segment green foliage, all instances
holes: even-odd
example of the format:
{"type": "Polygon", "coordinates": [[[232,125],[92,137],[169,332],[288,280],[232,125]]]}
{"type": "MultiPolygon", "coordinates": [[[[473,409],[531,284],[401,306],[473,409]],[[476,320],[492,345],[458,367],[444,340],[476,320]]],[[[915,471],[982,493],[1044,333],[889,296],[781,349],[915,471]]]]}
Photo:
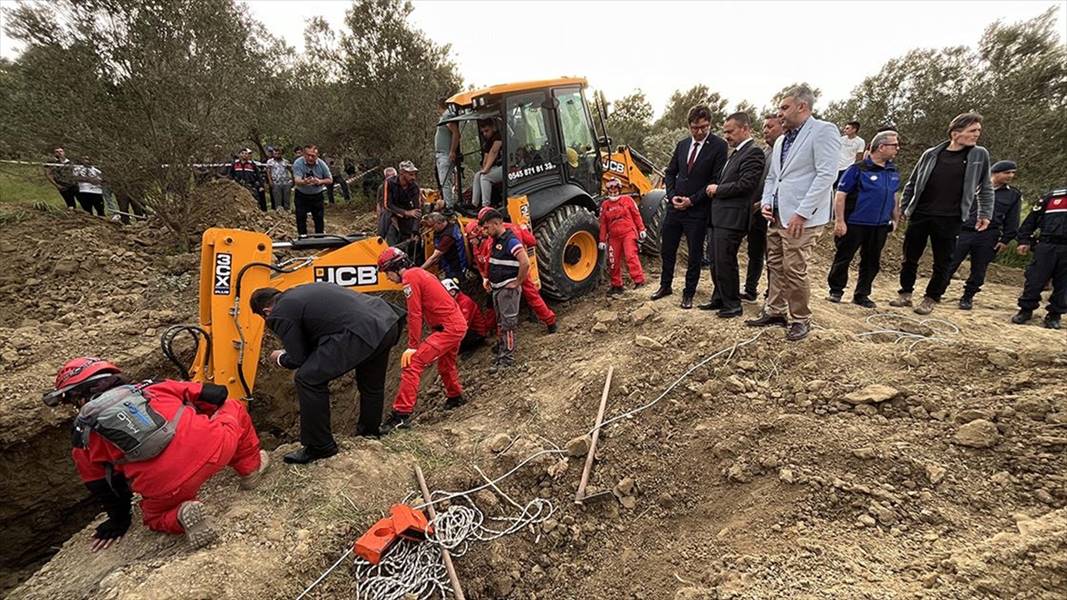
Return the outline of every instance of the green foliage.
{"type": "Polygon", "coordinates": [[[317,114],[312,117],[314,125],[305,136],[331,148],[352,150],[381,159],[389,165],[409,158],[432,173],[432,147],[429,134],[434,131],[438,119],[436,101],[459,91],[462,82],[455,65],[449,58],[450,46],[436,44],[408,22],[413,6],[406,0],[356,0],[346,15],[344,30],[334,31],[321,19],[313,19],[305,33],[308,53],[297,69],[308,86],[300,93],[317,114]]]}
{"type": "Polygon", "coordinates": [[[719,129],[728,114],[726,110],[727,100],[723,98],[716,92],[712,92],[706,85],[698,84],[685,91],[677,90],[671,95],[664,113],[654,124],[654,131],[659,132],[686,126],[688,113],[691,108],[700,104],[707,105],[711,113],[710,121],[713,129],[719,129]]]}
{"type": "Polygon", "coordinates": [[[0,203],[25,205],[30,206],[40,203],[48,204],[57,207],[66,207],[58,192],[48,181],[40,168],[24,165],[0,164],[0,203]]]}
{"type": "Polygon", "coordinates": [[[607,126],[609,134],[616,145],[629,145],[641,152],[645,151],[644,139],[651,134],[653,110],[651,105],[642,91],[637,90],[611,104],[608,110],[607,126]]]}
{"type": "Polygon", "coordinates": [[[1044,191],[1064,184],[1063,149],[1067,147],[1067,56],[1057,24],[1054,8],[1032,19],[1012,24],[997,22],[988,27],[975,49],[963,47],[915,50],[902,57],[889,61],[878,74],[867,78],[856,87],[848,100],[830,105],[826,117],[838,123],[855,118],[863,123],[865,139],[880,125],[894,125],[901,134],[902,147],[898,162],[906,174],[923,150],[947,139],[947,125],[956,114],[975,109],[984,116],[981,144],[989,149],[994,160],[1011,159],[1020,164],[1016,184],[1030,201],[1044,191]]]}

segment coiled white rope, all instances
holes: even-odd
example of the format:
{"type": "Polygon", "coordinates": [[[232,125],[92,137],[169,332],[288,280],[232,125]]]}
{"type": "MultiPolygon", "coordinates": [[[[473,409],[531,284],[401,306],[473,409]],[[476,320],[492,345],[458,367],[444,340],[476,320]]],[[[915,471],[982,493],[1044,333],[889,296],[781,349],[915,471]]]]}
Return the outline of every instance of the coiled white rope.
{"type": "Polygon", "coordinates": [[[869,326],[877,328],[870,331],[859,333],[856,337],[865,338],[878,335],[887,335],[896,336],[892,343],[907,343],[909,353],[918,344],[922,342],[945,343],[953,343],[951,337],[960,334],[960,328],[949,320],[934,318],[919,319],[895,313],[877,313],[867,317],[864,322],[869,326]],[[877,321],[891,321],[902,322],[930,330],[931,334],[918,333],[894,327],[892,322],[886,323],[880,326],[877,321]],[[940,331],[935,325],[940,325],[944,328],[940,331]]]}
{"type": "MultiPolygon", "coordinates": [[[[446,598],[452,591],[441,556],[441,550],[446,549],[455,556],[463,556],[472,541],[490,541],[546,521],[556,509],[548,499],[536,498],[521,506],[496,486],[531,462],[543,456],[565,454],[565,450],[555,447],[533,453],[501,476],[491,480],[475,467],[486,483],[460,492],[433,491],[428,499],[412,508],[420,509],[455,499],[461,499],[441,512],[431,523],[434,532],[423,542],[402,541],[389,550],[377,566],[359,557],[354,558],[353,573],[359,583],[357,600],[429,600],[433,598],[446,598]],[[485,526],[486,516],[470,499],[471,494],[491,488],[521,512],[517,516],[489,516],[489,521],[503,524],[502,530],[485,526]]],[[[601,424],[600,429],[648,409],[657,404],[695,371],[715,359],[725,355],[728,362],[738,349],[753,343],[770,330],[764,329],[755,335],[716,352],[698,362],[678,377],[652,401],[607,419],[601,424]]],[[[295,599],[301,600],[333,571],[353,552],[350,548],[295,599]]],[[[405,503],[415,495],[410,493],[405,503]]]]}

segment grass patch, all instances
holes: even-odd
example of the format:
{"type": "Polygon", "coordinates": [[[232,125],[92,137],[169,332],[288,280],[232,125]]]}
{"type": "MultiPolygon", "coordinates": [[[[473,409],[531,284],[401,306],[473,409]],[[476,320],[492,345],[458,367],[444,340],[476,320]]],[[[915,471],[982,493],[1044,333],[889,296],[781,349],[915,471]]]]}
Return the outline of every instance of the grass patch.
{"type": "Polygon", "coordinates": [[[26,165],[0,164],[0,203],[10,204],[43,205],[65,208],[63,201],[58,192],[45,177],[42,168],[26,165]]]}

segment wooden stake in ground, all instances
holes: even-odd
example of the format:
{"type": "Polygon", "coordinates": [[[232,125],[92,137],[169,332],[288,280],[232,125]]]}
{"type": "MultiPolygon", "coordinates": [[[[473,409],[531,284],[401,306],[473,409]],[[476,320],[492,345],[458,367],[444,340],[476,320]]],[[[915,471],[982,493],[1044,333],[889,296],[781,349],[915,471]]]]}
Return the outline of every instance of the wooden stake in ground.
{"type": "MultiPolygon", "coordinates": [[[[465,598],[455,568],[453,564],[448,550],[442,547],[441,549],[445,566],[456,600],[465,600],[465,598]]],[[[436,518],[436,512],[431,500],[431,495],[422,471],[417,463],[414,467],[416,477],[425,502],[428,503],[426,508],[431,521],[436,518]]]]}
{"type": "Polygon", "coordinates": [[[613,375],[614,366],[609,366],[596,419],[595,426],[586,459],[584,468],[578,489],[575,496],[575,503],[582,504],[585,498],[585,492],[588,482],[600,433],[600,428],[603,422],[611,383],[613,375]]]}

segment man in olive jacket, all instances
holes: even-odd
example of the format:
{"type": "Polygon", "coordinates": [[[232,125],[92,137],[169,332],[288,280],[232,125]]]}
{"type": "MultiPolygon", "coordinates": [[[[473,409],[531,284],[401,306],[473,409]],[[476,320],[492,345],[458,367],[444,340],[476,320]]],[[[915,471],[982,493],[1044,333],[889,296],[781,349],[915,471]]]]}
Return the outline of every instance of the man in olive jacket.
{"type": "Polygon", "coordinates": [[[964,221],[970,216],[972,203],[977,202],[976,231],[984,231],[989,225],[993,212],[994,198],[990,172],[989,151],[977,144],[982,128],[982,117],[976,113],[964,113],[954,118],[949,126],[949,140],[925,151],[912,171],[901,198],[902,219],[910,219],[904,238],[899,297],[889,303],[896,307],[912,306],[912,296],[920,260],[929,241],[933,254],[933,270],[921,303],[913,309],[919,315],[928,315],[941,299],[950,281],[952,257],[964,221]]]}

